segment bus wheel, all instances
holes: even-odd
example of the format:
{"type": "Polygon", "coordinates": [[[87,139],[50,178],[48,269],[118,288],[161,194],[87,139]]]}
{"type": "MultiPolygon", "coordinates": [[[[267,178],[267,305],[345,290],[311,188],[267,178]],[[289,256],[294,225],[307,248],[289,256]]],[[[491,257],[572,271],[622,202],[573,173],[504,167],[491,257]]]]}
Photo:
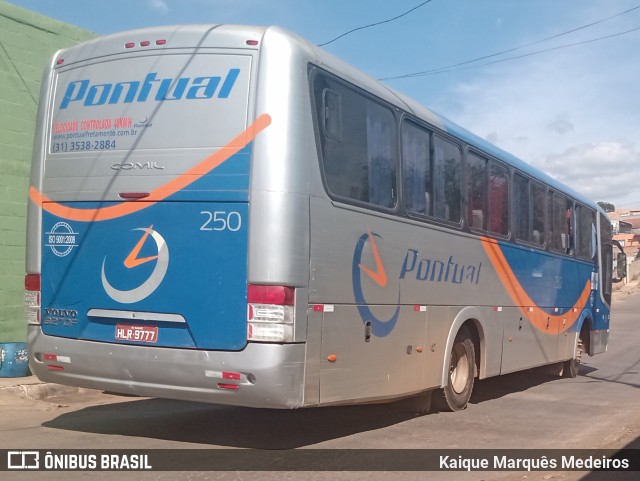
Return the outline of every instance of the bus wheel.
{"type": "Polygon", "coordinates": [[[578,373],[582,355],[583,351],[583,344],[582,339],[579,338],[577,343],[576,350],[575,354],[573,359],[568,360],[563,363],[562,373],[562,377],[569,378],[575,378],[578,373]]]}
{"type": "Polygon", "coordinates": [[[438,406],[441,410],[452,411],[457,411],[465,409],[471,396],[474,382],[475,368],[475,356],[474,345],[471,339],[471,335],[466,328],[462,328],[458,333],[455,338],[450,356],[448,383],[441,391],[438,406]]]}

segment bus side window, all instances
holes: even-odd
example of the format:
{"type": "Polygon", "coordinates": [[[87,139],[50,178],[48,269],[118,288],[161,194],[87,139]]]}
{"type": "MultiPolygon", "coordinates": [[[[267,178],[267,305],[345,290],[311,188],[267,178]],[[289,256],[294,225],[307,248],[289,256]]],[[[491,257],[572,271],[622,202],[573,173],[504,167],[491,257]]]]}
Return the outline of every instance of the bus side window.
{"type": "Polygon", "coordinates": [[[430,159],[430,132],[406,121],[402,125],[403,190],[405,206],[409,213],[432,216],[430,197],[431,199],[432,181],[430,159]]]}
{"type": "Polygon", "coordinates": [[[460,149],[457,145],[438,136],[434,136],[434,161],[435,189],[435,217],[447,221],[458,224],[461,222],[462,205],[461,186],[462,158],[460,149]]]}
{"type": "Polygon", "coordinates": [[[331,195],[347,201],[370,204],[387,209],[395,208],[397,194],[396,185],[397,135],[395,118],[391,109],[382,102],[323,73],[319,73],[314,78],[314,87],[316,107],[315,111],[320,137],[322,168],[328,191],[331,195]]]}
{"type": "Polygon", "coordinates": [[[368,202],[385,207],[393,207],[395,203],[395,157],[394,152],[395,138],[395,120],[392,114],[387,109],[372,102],[367,102],[366,127],[368,184],[369,190],[368,202]]]}
{"type": "Polygon", "coordinates": [[[539,246],[543,246],[545,243],[546,219],[546,205],[545,201],[546,189],[542,185],[532,182],[531,187],[532,225],[531,224],[532,234],[531,241],[539,246]]]}
{"type": "Polygon", "coordinates": [[[572,247],[570,238],[571,220],[571,216],[572,210],[570,201],[564,196],[556,192],[550,192],[549,197],[550,226],[549,235],[549,245],[552,250],[563,253],[570,253],[572,247]]]}
{"type": "Polygon", "coordinates": [[[576,253],[578,257],[586,259],[592,259],[595,257],[596,249],[595,215],[594,211],[582,205],[578,204],[576,207],[576,217],[577,222],[575,235],[576,241],[576,253]]]}
{"type": "Polygon", "coordinates": [[[491,161],[489,167],[489,217],[488,228],[490,233],[507,236],[509,231],[509,173],[508,169],[500,165],[495,162],[491,161]]]}
{"type": "Polygon", "coordinates": [[[566,215],[566,243],[564,247],[567,254],[572,255],[574,254],[575,245],[574,221],[573,216],[574,210],[571,201],[567,200],[566,215]]]}
{"type": "Polygon", "coordinates": [[[473,229],[487,231],[487,220],[488,216],[487,203],[487,189],[488,185],[487,176],[487,167],[488,163],[487,159],[470,151],[467,156],[468,182],[468,214],[469,226],[473,229]]]}
{"type": "Polygon", "coordinates": [[[546,217],[545,196],[545,187],[518,174],[515,174],[513,183],[514,187],[514,210],[516,235],[517,239],[541,246],[545,244],[546,217]]]}
{"type": "Polygon", "coordinates": [[[513,183],[513,191],[514,227],[516,239],[528,242],[531,240],[530,223],[530,215],[531,211],[530,204],[529,179],[515,173],[513,183]]]}

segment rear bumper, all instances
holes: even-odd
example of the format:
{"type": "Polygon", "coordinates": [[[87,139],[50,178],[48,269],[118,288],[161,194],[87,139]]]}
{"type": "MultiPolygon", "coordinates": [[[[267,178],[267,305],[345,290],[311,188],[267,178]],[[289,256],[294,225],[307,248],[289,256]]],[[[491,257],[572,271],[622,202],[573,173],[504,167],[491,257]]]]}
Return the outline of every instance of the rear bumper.
{"type": "Polygon", "coordinates": [[[262,408],[296,408],[304,406],[304,386],[305,344],[267,344],[249,343],[242,352],[209,351],[115,344],[63,338],[45,335],[39,326],[28,327],[29,354],[31,369],[42,381],[141,396],[165,398],[262,408]],[[223,378],[222,372],[240,373],[240,380],[223,378]],[[57,360],[46,360],[44,354],[56,354],[57,360]]]}

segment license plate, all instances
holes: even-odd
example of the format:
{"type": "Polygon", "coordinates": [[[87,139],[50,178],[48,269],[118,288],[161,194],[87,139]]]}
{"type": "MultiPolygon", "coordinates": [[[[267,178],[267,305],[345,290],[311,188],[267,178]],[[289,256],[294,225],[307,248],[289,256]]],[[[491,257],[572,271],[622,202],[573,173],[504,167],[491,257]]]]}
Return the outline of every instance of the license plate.
{"type": "Polygon", "coordinates": [[[118,324],[116,326],[116,334],[115,336],[116,340],[132,341],[152,343],[156,343],[158,335],[158,327],[152,326],[142,326],[118,324]]]}

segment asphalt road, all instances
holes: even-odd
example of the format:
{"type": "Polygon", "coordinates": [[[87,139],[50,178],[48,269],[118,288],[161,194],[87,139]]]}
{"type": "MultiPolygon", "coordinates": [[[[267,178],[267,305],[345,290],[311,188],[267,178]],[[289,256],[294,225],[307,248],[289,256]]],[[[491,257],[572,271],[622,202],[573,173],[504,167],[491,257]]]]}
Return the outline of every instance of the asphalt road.
{"type": "MultiPolygon", "coordinates": [[[[167,400],[128,398],[91,391],[69,391],[64,395],[37,401],[21,399],[7,390],[0,390],[0,449],[56,449],[235,448],[268,449],[318,448],[331,449],[505,449],[512,448],[559,449],[640,447],[640,299],[640,294],[632,294],[618,301],[614,306],[609,352],[584,360],[577,379],[559,379],[534,370],[477,382],[470,406],[465,411],[454,413],[434,413],[418,416],[412,414],[403,402],[384,405],[341,407],[292,411],[277,411],[229,407],[167,400]]],[[[640,473],[602,476],[583,472],[397,472],[309,472],[210,472],[90,473],[91,479],[141,479],[146,480],[203,479],[310,480],[323,479],[376,481],[384,479],[483,480],[542,480],[587,481],[640,479],[640,473]]],[[[69,480],[87,477],[87,473],[38,473],[37,479],[69,480]]],[[[2,480],[27,479],[28,473],[2,473],[2,480]]]]}

